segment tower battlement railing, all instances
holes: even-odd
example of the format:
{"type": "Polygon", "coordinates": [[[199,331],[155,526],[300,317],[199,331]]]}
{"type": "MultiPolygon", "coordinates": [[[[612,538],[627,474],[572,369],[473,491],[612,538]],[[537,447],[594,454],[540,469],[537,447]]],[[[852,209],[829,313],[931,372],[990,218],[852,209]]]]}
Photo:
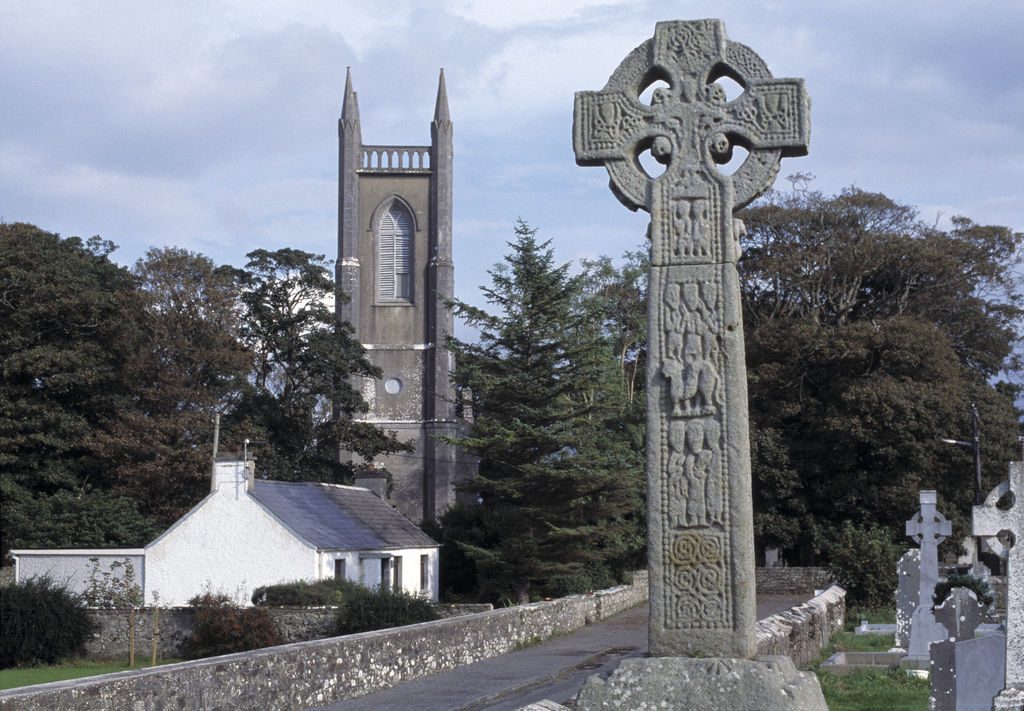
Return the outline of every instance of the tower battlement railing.
{"type": "Polygon", "coordinates": [[[360,159],[356,171],[362,173],[429,173],[431,169],[431,146],[406,146],[366,145],[361,147],[360,159]]]}

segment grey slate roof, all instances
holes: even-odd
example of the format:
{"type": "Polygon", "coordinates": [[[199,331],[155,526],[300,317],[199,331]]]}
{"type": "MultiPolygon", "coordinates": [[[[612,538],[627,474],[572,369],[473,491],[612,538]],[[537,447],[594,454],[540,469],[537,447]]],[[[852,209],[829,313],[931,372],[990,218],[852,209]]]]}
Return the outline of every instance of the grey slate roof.
{"type": "Polygon", "coordinates": [[[284,482],[256,480],[252,496],[296,533],[319,549],[365,550],[439,546],[436,542],[424,533],[413,523],[369,490],[361,488],[326,484],[284,482]]]}

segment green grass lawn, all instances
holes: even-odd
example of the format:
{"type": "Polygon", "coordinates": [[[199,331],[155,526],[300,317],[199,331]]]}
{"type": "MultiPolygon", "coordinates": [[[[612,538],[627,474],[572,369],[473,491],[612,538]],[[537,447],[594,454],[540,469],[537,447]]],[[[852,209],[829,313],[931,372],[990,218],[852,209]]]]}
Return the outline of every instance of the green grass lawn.
{"type": "MultiPolygon", "coordinates": [[[[833,675],[819,668],[815,669],[830,711],[926,711],[930,688],[930,681],[908,675],[902,670],[867,669],[844,676],[833,675]]],[[[830,647],[821,659],[837,651],[866,652],[886,651],[894,646],[894,634],[877,634],[857,635],[851,630],[863,618],[879,623],[892,622],[892,611],[855,610],[848,617],[847,630],[833,634],[830,647]]]]}
{"type": "MultiPolygon", "coordinates": [[[[79,678],[122,671],[127,671],[131,669],[126,662],[74,660],[60,665],[4,669],[0,671],[0,690],[24,686],[79,678]]],[[[158,665],[168,664],[181,661],[177,659],[158,660],[158,665]]],[[[137,663],[135,669],[139,669],[150,665],[137,663]]]]}
{"type": "Polygon", "coordinates": [[[923,711],[927,710],[930,685],[928,680],[911,676],[900,670],[865,670],[854,672],[846,676],[837,676],[818,670],[818,676],[828,707],[830,711],[923,711]]]}
{"type": "Polygon", "coordinates": [[[866,619],[869,623],[878,624],[895,624],[895,610],[889,607],[879,608],[852,607],[847,610],[846,619],[846,625],[848,629],[853,629],[860,624],[861,620],[866,619]]]}
{"type": "Polygon", "coordinates": [[[842,631],[833,634],[831,640],[832,648],[829,654],[838,651],[865,652],[885,652],[894,647],[894,634],[866,634],[858,635],[851,631],[842,631]]]}

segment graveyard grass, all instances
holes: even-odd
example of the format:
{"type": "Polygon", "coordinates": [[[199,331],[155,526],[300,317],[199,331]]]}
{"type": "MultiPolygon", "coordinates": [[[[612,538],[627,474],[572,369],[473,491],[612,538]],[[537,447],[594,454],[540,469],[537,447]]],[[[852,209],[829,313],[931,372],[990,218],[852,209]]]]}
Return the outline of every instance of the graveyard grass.
{"type": "MultiPolygon", "coordinates": [[[[911,676],[900,670],[869,670],[857,671],[845,676],[838,676],[817,668],[816,671],[829,711],[922,711],[926,709],[930,692],[929,680],[911,676]]],[[[893,645],[894,636],[878,634],[858,635],[848,630],[833,634],[831,648],[822,658],[836,651],[853,651],[857,652],[886,651],[893,645]]]]}
{"type": "Polygon", "coordinates": [[[883,671],[867,670],[853,672],[845,677],[818,671],[818,677],[829,711],[922,711],[927,708],[930,691],[930,683],[928,679],[911,676],[901,669],[883,671]]]}
{"type": "MultiPolygon", "coordinates": [[[[0,669],[0,690],[45,683],[75,679],[130,670],[127,662],[109,661],[73,660],[58,665],[17,668],[0,669]]],[[[182,661],[179,659],[162,659],[157,661],[157,666],[182,661]]],[[[148,663],[136,663],[135,670],[150,666],[148,663]]]]}
{"type": "MultiPolygon", "coordinates": [[[[901,670],[866,670],[854,672],[846,676],[836,676],[819,668],[814,668],[830,711],[922,711],[926,709],[930,692],[929,680],[910,676],[901,670]]],[[[888,650],[894,643],[894,634],[877,634],[857,635],[853,629],[863,618],[873,623],[893,623],[894,615],[892,609],[876,609],[852,608],[847,616],[846,629],[832,635],[830,648],[823,653],[821,660],[838,651],[867,652],[888,650]]]]}

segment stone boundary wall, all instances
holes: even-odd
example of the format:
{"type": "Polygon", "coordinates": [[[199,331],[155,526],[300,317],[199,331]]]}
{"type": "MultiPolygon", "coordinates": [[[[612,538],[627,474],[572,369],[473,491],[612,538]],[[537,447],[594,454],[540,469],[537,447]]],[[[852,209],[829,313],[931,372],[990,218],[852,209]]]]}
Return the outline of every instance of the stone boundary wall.
{"type": "MultiPolygon", "coordinates": [[[[333,607],[306,608],[294,607],[268,607],[267,609],[285,644],[333,637],[337,608],[333,607]]],[[[129,654],[129,610],[90,610],[89,614],[96,627],[86,644],[85,657],[89,659],[102,660],[127,658],[129,654]]],[[[174,658],[182,656],[182,646],[194,629],[194,610],[188,607],[160,608],[158,623],[158,658],[174,658]]],[[[150,659],[151,652],[154,608],[136,609],[136,655],[139,660],[150,659]]],[[[436,609],[443,619],[493,610],[492,604],[439,604],[436,609]]]]}
{"type": "Polygon", "coordinates": [[[806,602],[759,621],[756,626],[756,632],[759,655],[785,655],[791,657],[798,667],[805,667],[816,661],[828,646],[833,633],[842,629],[845,621],[845,589],[833,584],[828,590],[806,602]]]}
{"type": "Polygon", "coordinates": [[[817,590],[822,590],[828,588],[834,580],[826,568],[816,567],[757,567],[755,571],[756,590],[757,594],[764,595],[813,594],[817,590]]]}
{"type": "MultiPolygon", "coordinates": [[[[58,708],[88,711],[159,711],[170,708],[294,709],[357,697],[412,679],[496,656],[584,626],[647,601],[647,572],[636,573],[633,584],[594,593],[369,633],[287,644],[282,646],[147,669],[22,688],[0,692],[0,711],[50,711],[58,708]]],[[[757,623],[758,652],[762,655],[781,654],[792,657],[798,666],[806,666],[817,659],[835,631],[841,629],[845,618],[845,590],[835,585],[815,598],[757,623]]]]}
{"type": "MultiPolygon", "coordinates": [[[[129,610],[89,610],[89,616],[95,627],[85,646],[85,658],[92,660],[127,659],[129,652],[129,610]]],[[[160,608],[158,623],[158,658],[173,658],[181,656],[181,646],[192,633],[194,626],[194,610],[186,607],[160,608]]],[[[140,662],[149,659],[151,652],[154,608],[143,608],[136,610],[135,639],[136,657],[140,662]]]]}
{"type": "Polygon", "coordinates": [[[648,600],[647,576],[645,571],[635,574],[633,584],[594,593],[380,631],[293,644],[136,671],[111,674],[87,679],[53,683],[0,692],[0,711],[50,711],[58,708],[91,711],[160,711],[171,708],[207,709],[222,708],[285,710],[325,704],[335,700],[358,697],[410,679],[462,666],[486,658],[496,656],[556,635],[566,633],[648,600]]]}

